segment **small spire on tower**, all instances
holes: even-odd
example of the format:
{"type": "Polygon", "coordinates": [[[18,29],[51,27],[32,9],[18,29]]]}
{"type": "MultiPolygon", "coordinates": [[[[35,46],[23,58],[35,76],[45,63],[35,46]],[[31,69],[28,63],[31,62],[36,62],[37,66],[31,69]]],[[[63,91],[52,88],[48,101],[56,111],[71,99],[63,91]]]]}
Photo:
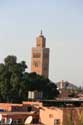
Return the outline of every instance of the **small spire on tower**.
{"type": "Polygon", "coordinates": [[[41,28],[40,35],[44,34],[42,32],[42,30],[41,28]]]}

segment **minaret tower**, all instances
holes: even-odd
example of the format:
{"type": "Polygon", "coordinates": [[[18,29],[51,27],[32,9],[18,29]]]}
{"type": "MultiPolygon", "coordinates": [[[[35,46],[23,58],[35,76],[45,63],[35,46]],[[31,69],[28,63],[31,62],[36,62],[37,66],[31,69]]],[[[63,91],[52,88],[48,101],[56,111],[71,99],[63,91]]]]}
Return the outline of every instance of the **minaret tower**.
{"type": "Polygon", "coordinates": [[[41,29],[40,35],[36,38],[36,47],[32,48],[32,55],[31,70],[32,72],[36,72],[37,74],[42,75],[47,78],[48,78],[49,72],[49,48],[46,48],[46,39],[43,34],[41,29]]]}

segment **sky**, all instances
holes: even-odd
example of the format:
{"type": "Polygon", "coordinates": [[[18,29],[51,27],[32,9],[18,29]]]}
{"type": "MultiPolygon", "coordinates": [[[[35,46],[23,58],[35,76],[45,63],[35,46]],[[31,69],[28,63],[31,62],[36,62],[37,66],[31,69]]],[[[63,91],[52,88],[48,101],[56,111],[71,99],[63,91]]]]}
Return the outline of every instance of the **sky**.
{"type": "Polygon", "coordinates": [[[52,81],[56,82],[61,80],[68,81],[76,85],[83,85],[83,1],[81,0],[0,0],[0,63],[2,63],[3,62],[5,57],[9,55],[16,55],[18,60],[18,62],[24,60],[25,60],[28,66],[28,72],[32,71],[31,70],[31,48],[36,46],[35,45],[36,41],[36,38],[40,33],[41,28],[43,30],[43,34],[46,38],[47,45],[50,49],[50,58],[49,73],[49,77],[52,81]]]}

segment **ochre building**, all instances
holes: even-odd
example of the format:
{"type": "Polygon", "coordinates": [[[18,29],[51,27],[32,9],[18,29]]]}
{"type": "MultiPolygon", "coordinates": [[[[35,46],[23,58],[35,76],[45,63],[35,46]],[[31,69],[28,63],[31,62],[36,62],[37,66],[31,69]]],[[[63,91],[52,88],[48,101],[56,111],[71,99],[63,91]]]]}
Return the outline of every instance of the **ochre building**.
{"type": "Polygon", "coordinates": [[[42,75],[47,78],[48,78],[49,74],[49,48],[46,48],[46,39],[42,33],[42,30],[40,34],[36,39],[36,47],[32,48],[32,55],[31,70],[32,72],[36,72],[37,74],[42,75]]]}

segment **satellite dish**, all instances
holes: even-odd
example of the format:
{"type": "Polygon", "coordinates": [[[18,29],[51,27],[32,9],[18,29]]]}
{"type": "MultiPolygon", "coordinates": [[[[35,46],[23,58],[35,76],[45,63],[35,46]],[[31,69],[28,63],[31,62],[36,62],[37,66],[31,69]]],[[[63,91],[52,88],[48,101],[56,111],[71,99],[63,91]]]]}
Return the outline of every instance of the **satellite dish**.
{"type": "Polygon", "coordinates": [[[31,123],[33,118],[31,117],[33,116],[28,116],[30,117],[27,117],[24,123],[26,125],[26,124],[30,124],[31,123]]]}
{"type": "Polygon", "coordinates": [[[2,119],[2,114],[0,114],[0,122],[2,119]]]}
{"type": "Polygon", "coordinates": [[[5,124],[11,125],[12,121],[12,118],[8,118],[10,119],[7,119],[7,123],[5,124]]]}

